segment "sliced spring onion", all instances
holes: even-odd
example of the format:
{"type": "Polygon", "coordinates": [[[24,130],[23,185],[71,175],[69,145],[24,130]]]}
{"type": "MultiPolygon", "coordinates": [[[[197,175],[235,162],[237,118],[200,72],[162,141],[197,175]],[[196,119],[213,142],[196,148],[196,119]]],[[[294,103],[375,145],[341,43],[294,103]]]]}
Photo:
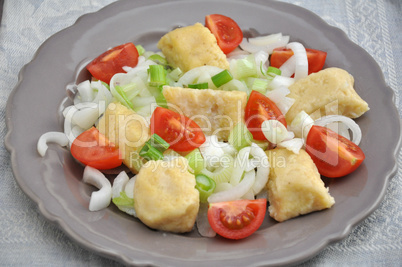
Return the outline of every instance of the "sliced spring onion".
{"type": "Polygon", "coordinates": [[[140,156],[148,160],[159,160],[163,159],[163,153],[161,152],[156,148],[152,146],[149,142],[146,142],[142,148],[139,153],[140,156]]]}
{"type": "Polygon", "coordinates": [[[258,78],[254,78],[253,80],[252,78],[250,89],[256,91],[261,92],[259,93],[265,94],[267,91],[270,81],[266,79],[258,78]]]}
{"type": "Polygon", "coordinates": [[[165,65],[167,65],[168,64],[166,58],[158,54],[154,54],[150,56],[149,55],[148,59],[153,61],[158,64],[165,65]]]}
{"type": "Polygon", "coordinates": [[[99,190],[91,193],[89,208],[90,211],[98,211],[105,208],[109,206],[112,198],[112,188],[110,183],[108,179],[98,170],[87,165],[84,170],[83,179],[84,182],[92,185],[99,189],[99,190]]]}
{"type": "Polygon", "coordinates": [[[261,125],[261,129],[264,135],[268,141],[274,144],[278,144],[284,140],[285,140],[288,135],[288,132],[286,128],[280,121],[276,120],[265,120],[261,125]]]}
{"type": "Polygon", "coordinates": [[[321,126],[325,126],[333,122],[340,122],[346,125],[352,132],[352,139],[351,141],[357,145],[360,143],[362,136],[361,130],[358,124],[353,120],[352,119],[345,116],[339,115],[329,115],[320,118],[315,121],[314,124],[317,125],[321,126]]]}
{"type": "Polygon", "coordinates": [[[144,54],[145,50],[143,46],[141,45],[136,45],[136,48],[140,57],[141,56],[144,54]]]}
{"type": "Polygon", "coordinates": [[[169,75],[173,81],[178,81],[179,79],[183,74],[182,70],[180,68],[177,68],[173,69],[173,70],[169,72],[169,75]]]}
{"type": "Polygon", "coordinates": [[[195,149],[184,157],[187,159],[189,166],[192,170],[194,174],[197,174],[201,172],[201,170],[205,168],[204,160],[200,151],[197,147],[196,149],[195,149]]]}
{"type": "Polygon", "coordinates": [[[47,143],[51,143],[50,142],[58,144],[63,147],[68,145],[69,144],[69,140],[66,134],[61,132],[48,132],[40,136],[37,145],[37,150],[39,154],[43,157],[44,157],[48,147],[47,143]]]}
{"type": "Polygon", "coordinates": [[[149,78],[149,86],[156,87],[167,84],[166,83],[166,72],[163,66],[161,65],[150,65],[148,70],[149,78]]]}
{"type": "Polygon", "coordinates": [[[271,66],[269,66],[266,73],[271,76],[274,77],[278,75],[280,76],[282,74],[281,70],[275,67],[271,66]]]}
{"type": "Polygon", "coordinates": [[[134,109],[133,103],[129,100],[124,91],[123,91],[121,86],[116,85],[114,88],[118,94],[119,96],[120,97],[116,97],[116,95],[114,95],[122,104],[131,109],[134,109]]]}
{"type": "Polygon", "coordinates": [[[164,153],[170,146],[170,144],[168,143],[162,138],[158,135],[154,133],[147,142],[153,147],[157,149],[161,152],[164,153]]]}
{"type": "Polygon", "coordinates": [[[236,79],[243,79],[247,77],[258,77],[258,74],[254,55],[250,53],[250,55],[243,59],[236,60],[233,67],[231,69],[233,68],[234,75],[236,79]]]}
{"type": "Polygon", "coordinates": [[[239,122],[238,124],[234,126],[229,135],[228,141],[233,147],[239,151],[240,150],[245,147],[250,145],[253,139],[252,135],[245,124],[243,122],[239,122]]]}
{"type": "Polygon", "coordinates": [[[232,74],[227,70],[224,70],[219,73],[211,77],[211,79],[214,85],[218,88],[224,84],[225,84],[232,80],[233,78],[232,74]]]}
{"type": "Polygon", "coordinates": [[[195,188],[199,191],[199,196],[201,204],[202,203],[206,203],[209,196],[213,193],[216,186],[216,184],[214,180],[203,174],[199,174],[195,176],[196,184],[195,188]]]}
{"type": "Polygon", "coordinates": [[[190,84],[189,83],[188,88],[197,89],[208,89],[209,87],[209,86],[208,82],[204,82],[202,83],[190,84]]]}

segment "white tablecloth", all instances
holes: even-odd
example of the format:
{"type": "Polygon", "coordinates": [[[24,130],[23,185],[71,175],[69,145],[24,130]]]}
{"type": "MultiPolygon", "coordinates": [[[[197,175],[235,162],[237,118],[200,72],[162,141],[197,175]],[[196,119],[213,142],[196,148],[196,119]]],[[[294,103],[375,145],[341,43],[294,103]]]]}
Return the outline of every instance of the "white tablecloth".
{"type": "MultiPolygon", "coordinates": [[[[0,265],[5,266],[78,266],[98,265],[119,266],[116,262],[97,255],[80,247],[53,224],[49,222],[39,213],[35,203],[24,194],[17,185],[12,173],[9,154],[2,141],[0,147],[0,174],[0,265]]],[[[18,71],[31,60],[38,47],[53,34],[73,24],[82,14],[96,11],[115,0],[5,0],[0,32],[0,117],[0,132],[2,140],[6,134],[5,117],[5,108],[8,97],[18,80],[18,71]]],[[[314,11],[330,24],[339,28],[346,32],[350,39],[362,47],[373,56],[383,71],[386,81],[395,92],[395,104],[401,114],[402,104],[400,97],[402,86],[402,46],[402,13],[400,0],[334,0],[330,1],[314,0],[287,1],[314,11]]],[[[377,210],[353,229],[344,240],[330,245],[313,258],[301,265],[304,266],[402,266],[402,219],[401,152],[398,158],[399,167],[397,175],[391,180],[384,199],[377,210]]]]}

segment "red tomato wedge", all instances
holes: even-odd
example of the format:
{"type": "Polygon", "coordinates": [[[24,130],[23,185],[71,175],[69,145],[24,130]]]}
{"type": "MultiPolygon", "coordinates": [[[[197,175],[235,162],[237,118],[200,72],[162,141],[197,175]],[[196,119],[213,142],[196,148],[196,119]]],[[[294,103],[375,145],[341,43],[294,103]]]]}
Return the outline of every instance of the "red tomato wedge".
{"type": "Polygon", "coordinates": [[[93,167],[100,170],[111,169],[120,166],[122,163],[122,159],[120,155],[119,149],[94,127],[92,127],[78,136],[73,142],[71,146],[71,153],[73,157],[85,165],[93,167]]]}
{"type": "Polygon", "coordinates": [[[229,239],[240,239],[248,237],[256,231],[261,225],[265,217],[267,206],[266,208],[267,203],[266,199],[249,200],[243,199],[233,201],[214,203],[209,203],[208,216],[208,220],[213,230],[218,234],[229,239]]]}
{"type": "Polygon", "coordinates": [[[245,119],[246,125],[249,130],[252,134],[255,140],[266,140],[266,139],[261,129],[261,124],[266,120],[272,120],[272,119],[280,121],[287,128],[287,124],[285,118],[279,109],[274,102],[264,95],[256,91],[252,91],[251,93],[245,109],[245,119]]]}
{"type": "Polygon", "coordinates": [[[180,152],[190,151],[198,147],[204,143],[206,139],[204,134],[198,125],[194,121],[189,118],[174,111],[161,107],[157,107],[154,111],[151,118],[151,134],[155,133],[163,139],[170,144],[170,148],[176,151],[182,151],[180,152]]]}
{"type": "Polygon", "coordinates": [[[218,45],[225,54],[232,52],[242,41],[243,37],[243,32],[235,21],[229,17],[223,15],[217,14],[213,14],[205,16],[205,26],[213,33],[217,40],[218,45]]]}
{"type": "MultiPolygon", "coordinates": [[[[306,48],[307,55],[308,61],[308,74],[309,74],[320,71],[323,67],[324,66],[327,54],[326,52],[318,50],[306,48]]],[[[278,48],[274,49],[270,59],[270,65],[277,68],[280,68],[284,62],[285,62],[293,55],[293,51],[291,49],[287,49],[283,47],[282,48],[278,48]]]]}
{"type": "Polygon", "coordinates": [[[105,52],[96,58],[86,66],[86,67],[93,77],[109,84],[111,79],[114,74],[123,72],[125,71],[121,68],[125,66],[134,67],[137,65],[139,55],[137,49],[133,43],[127,43],[115,47],[105,52]]]}
{"type": "Polygon", "coordinates": [[[306,151],[311,157],[317,167],[320,174],[330,178],[342,177],[356,170],[361,164],[365,158],[365,156],[361,148],[346,138],[327,128],[315,125],[311,129],[307,137],[306,144],[306,151]]]}

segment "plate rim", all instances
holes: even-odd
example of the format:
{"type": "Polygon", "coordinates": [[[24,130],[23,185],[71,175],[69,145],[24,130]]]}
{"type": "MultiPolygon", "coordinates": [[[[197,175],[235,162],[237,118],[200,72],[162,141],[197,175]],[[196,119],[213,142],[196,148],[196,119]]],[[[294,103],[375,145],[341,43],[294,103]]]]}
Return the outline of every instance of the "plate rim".
{"type": "MultiPolygon", "coordinates": [[[[41,214],[49,221],[56,224],[64,233],[81,246],[100,255],[125,263],[131,264],[134,262],[124,255],[121,255],[109,249],[107,250],[100,247],[89,246],[88,241],[78,236],[74,230],[59,217],[55,216],[49,212],[43,200],[27,187],[19,173],[16,163],[16,150],[12,143],[11,137],[13,130],[11,106],[16,93],[22,82],[27,68],[38,56],[44,47],[53,39],[79,24],[82,20],[87,19],[113,8],[114,6],[126,4],[135,1],[124,0],[122,1],[117,1],[103,7],[99,10],[81,15],[77,19],[73,24],[49,36],[38,48],[30,61],[23,66],[18,74],[18,81],[12,90],[8,98],[6,106],[6,122],[7,132],[5,136],[5,146],[10,154],[12,170],[14,177],[22,191],[38,205],[41,214]]],[[[330,244],[343,239],[348,235],[355,226],[370,215],[373,211],[377,209],[384,197],[390,181],[395,175],[398,169],[397,156],[401,148],[402,141],[401,130],[401,123],[399,118],[399,125],[398,129],[399,135],[395,149],[392,153],[393,157],[393,166],[385,175],[385,182],[381,193],[374,203],[366,213],[352,221],[348,223],[343,232],[338,234],[332,233],[332,236],[325,239],[317,246],[309,250],[309,256],[299,255],[292,258],[292,261],[286,261],[286,264],[292,263],[293,264],[305,261],[319,253],[325,247],[330,244]]],[[[352,45],[364,51],[373,62],[377,72],[381,73],[381,82],[387,90],[387,94],[391,94],[392,105],[393,113],[399,116],[395,103],[395,93],[389,85],[385,81],[384,74],[378,64],[367,51],[352,41],[350,39],[343,30],[329,24],[316,14],[306,8],[289,3],[269,0],[275,4],[290,8],[294,8],[309,14],[313,19],[318,20],[339,34],[352,45]]],[[[236,0],[236,2],[243,3],[251,3],[259,5],[268,2],[255,0],[247,1],[242,1],[236,0]]],[[[160,4],[164,2],[163,0],[147,1],[146,6],[152,6],[160,4]]],[[[149,261],[141,261],[137,258],[134,264],[153,264],[149,261]]],[[[209,1],[212,2],[234,2],[232,1],[224,0],[222,1],[209,1]]],[[[172,2],[183,2],[183,0],[169,1],[172,2]]],[[[255,264],[263,264],[267,262],[262,261],[255,264]]],[[[201,0],[192,0],[192,2],[201,2],[201,0]]],[[[277,262],[273,264],[282,264],[285,262],[277,262]]]]}

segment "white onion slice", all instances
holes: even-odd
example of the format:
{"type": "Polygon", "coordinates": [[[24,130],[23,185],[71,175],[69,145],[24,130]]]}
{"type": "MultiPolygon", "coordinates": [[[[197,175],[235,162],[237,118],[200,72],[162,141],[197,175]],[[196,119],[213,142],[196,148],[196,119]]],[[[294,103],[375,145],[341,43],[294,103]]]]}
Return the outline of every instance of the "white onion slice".
{"type": "MultiPolygon", "coordinates": [[[[190,70],[188,71],[178,80],[177,85],[183,87],[183,85],[186,85],[196,83],[196,79],[200,76],[205,72],[209,74],[211,77],[223,71],[221,68],[213,66],[202,66],[190,70]]],[[[210,89],[214,89],[216,88],[212,88],[210,89]]]]}
{"type": "Polygon", "coordinates": [[[295,82],[294,78],[287,77],[276,75],[268,86],[272,89],[276,89],[280,87],[284,87],[288,88],[290,86],[295,82]]]}
{"type": "Polygon", "coordinates": [[[325,126],[333,122],[340,122],[346,125],[352,132],[352,139],[351,141],[357,145],[360,143],[362,136],[361,130],[358,124],[353,120],[352,119],[345,116],[339,115],[330,115],[319,118],[314,123],[314,124],[320,126],[325,126]]]}
{"type": "Polygon", "coordinates": [[[212,195],[208,197],[208,203],[212,203],[237,200],[239,199],[247,193],[252,187],[255,181],[255,171],[253,170],[249,172],[246,172],[242,181],[237,185],[230,189],[226,191],[222,191],[217,193],[213,193],[212,195]]]}
{"type": "Polygon", "coordinates": [[[138,176],[132,176],[134,177],[130,178],[125,187],[124,190],[127,196],[127,197],[132,198],[134,197],[134,190],[136,178],[138,176]]]}
{"type": "Polygon", "coordinates": [[[296,63],[295,64],[295,79],[296,81],[303,78],[307,77],[308,73],[308,63],[306,50],[302,44],[298,42],[292,42],[285,46],[293,51],[296,63]]]}
{"type": "Polygon", "coordinates": [[[200,203],[200,205],[197,217],[196,222],[197,229],[200,235],[204,237],[212,237],[216,236],[216,232],[212,229],[209,223],[207,215],[208,209],[208,204],[206,203],[200,203]]]}
{"type": "Polygon", "coordinates": [[[88,184],[93,185],[100,190],[92,192],[89,205],[89,211],[98,211],[103,209],[109,206],[112,198],[112,188],[109,180],[105,177],[103,173],[96,169],[86,165],[83,176],[83,181],[88,184]]]}
{"type": "Polygon", "coordinates": [[[125,171],[121,171],[116,177],[113,182],[112,191],[112,198],[120,197],[121,192],[123,191],[126,185],[129,180],[129,178],[126,172],[125,171]]]}
{"type": "Polygon", "coordinates": [[[63,147],[68,145],[69,144],[69,140],[66,135],[65,133],[59,132],[48,132],[40,136],[37,145],[37,150],[39,154],[43,157],[47,151],[48,147],[47,143],[54,143],[58,144],[63,147]]]}
{"type": "Polygon", "coordinates": [[[290,92],[288,88],[284,86],[280,86],[275,89],[266,93],[266,96],[277,105],[283,115],[285,115],[292,105],[294,104],[295,100],[292,98],[286,97],[290,92]]]}
{"type": "Polygon", "coordinates": [[[289,41],[289,36],[284,36],[280,34],[280,38],[274,39],[279,36],[277,35],[273,36],[274,38],[270,36],[263,36],[252,38],[246,39],[248,38],[243,38],[242,42],[239,45],[242,49],[250,53],[255,53],[259,51],[264,51],[268,53],[268,54],[272,54],[272,52],[275,48],[282,47],[287,45],[289,41]]]}
{"type": "Polygon", "coordinates": [[[263,46],[267,45],[280,41],[282,37],[282,33],[277,33],[268,35],[264,36],[260,36],[251,38],[248,38],[249,43],[255,45],[259,46],[263,46]]]}
{"type": "Polygon", "coordinates": [[[288,132],[286,128],[280,121],[276,120],[265,120],[261,125],[261,129],[263,133],[267,140],[274,144],[278,144],[284,140],[288,137],[288,132]]]}
{"type": "Polygon", "coordinates": [[[304,111],[300,111],[295,117],[292,121],[289,126],[289,129],[294,132],[296,137],[306,139],[309,131],[314,124],[314,120],[304,111]]]}
{"type": "Polygon", "coordinates": [[[290,151],[291,151],[296,154],[299,154],[300,149],[303,147],[304,143],[303,139],[299,138],[292,138],[294,139],[284,141],[278,144],[278,147],[285,148],[290,151]]]}
{"type": "Polygon", "coordinates": [[[270,167],[267,155],[265,153],[259,146],[253,143],[251,145],[251,150],[250,154],[255,158],[253,159],[257,159],[259,164],[258,163],[254,185],[253,183],[252,190],[254,195],[259,193],[265,186],[268,180],[269,175],[270,167]]]}
{"type": "Polygon", "coordinates": [[[279,69],[281,70],[281,76],[290,77],[295,73],[296,65],[296,59],[294,55],[292,55],[286,62],[281,65],[279,69]]]}

